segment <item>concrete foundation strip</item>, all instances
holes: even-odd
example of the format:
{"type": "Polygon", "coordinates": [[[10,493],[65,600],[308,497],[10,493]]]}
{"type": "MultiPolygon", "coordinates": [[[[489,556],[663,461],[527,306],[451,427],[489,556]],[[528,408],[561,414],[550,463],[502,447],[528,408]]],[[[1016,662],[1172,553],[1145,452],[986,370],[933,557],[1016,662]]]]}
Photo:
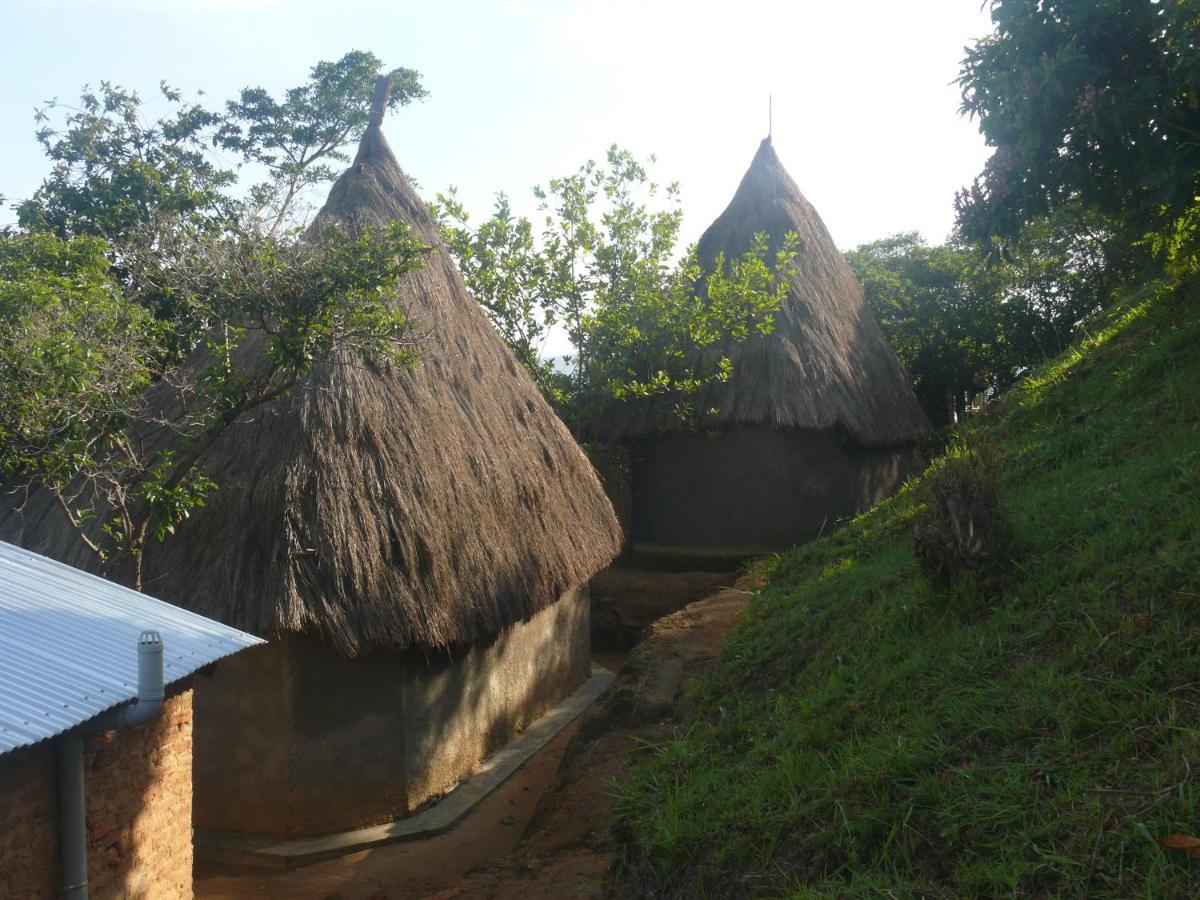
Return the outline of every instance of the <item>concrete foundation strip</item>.
{"type": "Polygon", "coordinates": [[[315,837],[286,839],[226,832],[196,830],[195,839],[195,857],[216,862],[281,870],[292,869],[355,852],[392,843],[430,838],[448,831],[546,745],[606,690],[614,676],[606,669],[593,665],[591,677],[567,699],[549,710],[505,747],[489,756],[466,781],[433,805],[409,817],[380,825],[315,837]]]}

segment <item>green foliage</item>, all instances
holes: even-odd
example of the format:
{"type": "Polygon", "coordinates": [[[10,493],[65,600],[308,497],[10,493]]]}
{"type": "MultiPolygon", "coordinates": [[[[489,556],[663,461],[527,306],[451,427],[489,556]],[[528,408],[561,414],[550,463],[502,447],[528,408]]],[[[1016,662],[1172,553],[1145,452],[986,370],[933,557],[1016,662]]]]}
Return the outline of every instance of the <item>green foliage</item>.
{"type": "Polygon", "coordinates": [[[364,227],[351,232],[334,223],[323,228],[319,243],[244,231],[216,234],[190,231],[174,225],[144,231],[119,248],[128,281],[127,296],[150,308],[168,302],[185,313],[176,322],[187,321],[186,343],[206,342],[215,359],[229,358],[248,330],[259,330],[265,339],[264,349],[276,376],[293,383],[317,359],[326,358],[338,348],[364,358],[404,365],[414,361],[405,340],[410,327],[405,313],[389,300],[401,276],[419,266],[429,251],[402,222],[380,227],[364,227]]]}
{"type": "Polygon", "coordinates": [[[35,467],[50,484],[60,488],[70,481],[97,430],[122,429],[128,426],[131,405],[150,383],[158,332],[145,310],[125,298],[112,279],[105,244],[92,236],[63,240],[46,233],[0,237],[0,475],[35,467]]]}
{"type": "Polygon", "coordinates": [[[797,251],[794,235],[773,255],[762,236],[738,259],[719,258],[706,274],[691,251],[676,261],[682,216],[676,184],[661,187],[650,177],[648,166],[614,144],[602,164],[590,160],[573,173],[534,190],[542,216],[540,234],[528,219],[514,219],[507,198],[501,193],[492,217],[474,230],[453,193],[438,196],[444,236],[470,288],[513,351],[576,433],[588,437],[612,402],[631,402],[663,397],[673,399],[680,421],[696,422],[693,397],[703,386],[728,379],[734,371],[728,349],[755,334],[768,334],[788,291],[786,277],[797,251]],[[545,342],[554,328],[564,331],[573,352],[557,360],[544,356],[545,342]]]}
{"type": "Polygon", "coordinates": [[[139,232],[120,247],[124,284],[114,282],[104,244],[95,238],[59,239],[46,232],[0,238],[0,468],[10,492],[39,484],[51,492],[106,571],[128,562],[133,585],[140,589],[142,555],[149,539],[164,540],[217,486],[202,469],[209,449],[240,417],[293,391],[318,359],[334,364],[412,365],[416,358],[411,322],[392,299],[399,277],[420,265],[427,250],[400,224],[351,232],[327,227],[319,244],[260,234],[196,231],[175,225],[139,232]],[[147,312],[147,297],[167,298],[188,313],[170,324],[155,321],[147,312]],[[179,354],[179,322],[202,325],[200,353],[179,354]],[[176,437],[170,446],[142,439],[153,430],[167,430],[176,437]],[[256,340],[263,353],[243,352],[242,345],[256,340]],[[158,403],[147,400],[151,381],[157,383],[158,403]]]}
{"type": "Polygon", "coordinates": [[[438,209],[443,221],[443,236],[466,282],[505,342],[545,395],[558,407],[566,402],[570,386],[570,377],[555,368],[553,359],[545,358],[543,352],[550,330],[558,320],[557,304],[545,292],[548,281],[547,260],[538,248],[531,221],[513,217],[507,196],[502,193],[497,196],[494,213],[474,230],[469,227],[468,215],[452,189],[438,198],[438,209]]]}
{"type": "MultiPolygon", "coordinates": [[[[57,128],[46,125],[38,134],[53,169],[35,195],[19,207],[20,233],[0,235],[0,474],[9,493],[41,486],[52,493],[104,570],[124,577],[140,589],[142,557],[148,540],[164,541],[217,486],[203,471],[207,453],[222,434],[248,412],[279,399],[301,383],[314,363],[410,365],[417,359],[412,324],[394,300],[398,278],[420,265],[427,251],[403,225],[349,231],[326,226],[318,243],[278,228],[295,216],[294,202],[305,188],[334,176],[328,162],[346,160],[342,149],[365,129],[379,60],[370,53],[351,52],[339,61],[317,63],[308,82],[277,101],[261,88],[246,89],[223,117],[160,86],[171,112],[146,125],[139,95],[104,82],[67,113],[57,128]],[[251,190],[251,208],[235,195],[236,175],[210,159],[213,144],[267,169],[269,183],[251,190]],[[168,442],[143,440],[151,431],[174,435],[168,442]]],[[[396,69],[389,107],[424,97],[417,72],[396,69]]],[[[54,101],[37,118],[48,123],[54,101]]]]}
{"type": "MultiPolygon", "coordinates": [[[[244,217],[265,221],[273,232],[297,219],[296,202],[307,188],[332,179],[337,173],[330,163],[349,161],[343,148],[360,137],[367,124],[374,82],[383,62],[370,52],[352,51],[336,61],[317,62],[305,84],[289,89],[279,101],[261,87],[243,89],[237,101],[228,101],[224,115],[184,98],[164,82],[159,89],[171,111],[147,125],[140,95],[104,81],[97,92],[85,87],[78,108],[51,101],[36,116],[44,124],[37,136],[54,168],[34,196],[17,207],[21,228],[52,231],[62,237],[89,234],[116,241],[150,222],[185,220],[193,226],[219,230],[244,217]],[[249,189],[247,201],[236,196],[237,172],[218,163],[212,147],[236,154],[234,166],[265,166],[268,180],[249,189]],[[50,117],[58,110],[66,114],[53,126],[50,117]]],[[[426,97],[417,71],[399,67],[389,73],[394,85],[387,105],[392,109],[426,97]]]]}
{"type": "Polygon", "coordinates": [[[164,100],[173,107],[170,113],[147,125],[142,118],[142,101],[138,94],[102,80],[98,92],[85,87],[78,107],[63,106],[54,100],[36,114],[39,122],[50,123],[50,112],[62,109],[66,114],[57,128],[46,123],[36,134],[54,167],[34,196],[18,206],[18,219],[22,229],[47,230],[61,237],[87,234],[116,240],[154,217],[186,218],[218,225],[236,216],[239,205],[226,193],[236,180],[233,172],[214,163],[207,151],[219,125],[219,117],[196,103],[184,101],[179,93],[164,83],[159,86],[164,100]]]}
{"type": "Polygon", "coordinates": [[[847,260],[863,287],[868,303],[898,356],[912,376],[914,391],[935,426],[946,425],[962,415],[972,398],[1011,377],[998,353],[1002,338],[1000,299],[995,281],[968,250],[950,245],[929,246],[915,232],[897,235],[861,246],[847,255],[847,260]]]}
{"type": "Polygon", "coordinates": [[[1078,0],[991,0],[994,32],[968,49],[961,72],[963,111],[977,117],[984,137],[995,150],[980,180],[959,198],[959,219],[968,237],[981,242],[1014,237],[1025,224],[1077,201],[1113,216],[1133,238],[1148,232],[1169,232],[1196,202],[1200,185],[1200,6],[1193,0],[1106,0],[1097,3],[1078,0]]]}
{"type": "MultiPolygon", "coordinates": [[[[346,163],[350,160],[343,148],[360,137],[368,123],[372,93],[376,77],[384,63],[370,52],[352,51],[335,62],[321,61],[312,68],[309,82],[286,91],[282,100],[277,100],[262,87],[242,89],[239,99],[226,104],[228,114],[216,136],[216,143],[268,168],[269,179],[251,190],[251,204],[257,213],[271,219],[271,231],[287,221],[295,200],[308,187],[334,179],[338,173],[330,162],[346,163]]],[[[387,104],[389,110],[427,97],[418,73],[411,69],[397,68],[388,73],[393,85],[387,104]]]]}
{"type": "Polygon", "coordinates": [[[1004,333],[1010,363],[1025,368],[1061,351],[1071,339],[1078,324],[1097,310],[1099,299],[1108,295],[1144,262],[1123,244],[1123,236],[1114,221],[1074,203],[1027,224],[1011,243],[1003,260],[987,259],[985,266],[996,274],[1004,305],[1004,333]]]}
{"type": "Polygon", "coordinates": [[[664,396],[677,398],[677,415],[685,421],[695,418],[689,400],[704,386],[728,380],[735,369],[727,353],[730,346],[744,342],[753,334],[768,335],[773,329],[775,315],[788,295],[788,282],[776,274],[787,271],[796,256],[798,242],[792,233],[772,259],[766,234],[757,234],[748,252],[728,262],[720,253],[707,274],[691,252],[665,283],[648,285],[648,291],[636,290],[614,302],[614,298],[590,311],[584,319],[592,361],[588,374],[591,385],[604,385],[595,404],[602,409],[610,400],[645,399],[664,396]],[[697,295],[696,285],[703,285],[703,295],[697,295]]]}
{"type": "Polygon", "coordinates": [[[1181,277],[1200,268],[1200,201],[1174,222],[1174,226],[1149,235],[1145,242],[1154,255],[1164,261],[1165,270],[1174,277],[1181,277]]]}
{"type": "Polygon", "coordinates": [[[989,258],[961,241],[931,247],[917,233],[904,233],[866,244],[847,254],[847,259],[863,287],[867,300],[897,355],[913,376],[914,391],[932,422],[939,426],[961,420],[970,403],[979,396],[992,396],[1010,385],[1020,372],[1061,350],[1070,341],[1078,324],[1096,309],[1098,299],[1119,274],[1120,267],[1114,264],[1110,229],[1105,221],[1072,205],[1028,225],[1011,244],[1004,259],[989,258]]]}
{"type": "MultiPolygon", "coordinates": [[[[219,486],[196,466],[192,467],[182,479],[175,477],[176,452],[169,450],[159,452],[155,461],[137,485],[140,498],[144,503],[146,516],[151,524],[153,536],[160,543],[173,533],[176,525],[190,517],[192,511],[203,506],[208,494],[219,486]]],[[[118,548],[126,546],[133,534],[122,532],[119,519],[114,518],[103,526],[104,532],[118,548]]]]}
{"type": "Polygon", "coordinates": [[[907,489],[832,535],[780,557],[711,671],[694,692],[690,727],[648,752],[620,792],[618,831],[626,837],[623,877],[632,891],[647,896],[1002,896],[1183,897],[1200,895],[1200,871],[1185,854],[1158,845],[1171,833],[1194,834],[1200,806],[1194,775],[1200,756],[1200,711],[1195,694],[1197,645],[1200,636],[1200,464],[1200,284],[1190,283],[1151,282],[1124,294],[1113,311],[1090,322],[1088,338],[1031,374],[1002,399],[994,415],[975,419],[968,440],[992,440],[1000,453],[999,495],[1023,542],[1022,557],[1003,598],[970,609],[946,604],[918,573],[910,541],[919,492],[907,489]]]}

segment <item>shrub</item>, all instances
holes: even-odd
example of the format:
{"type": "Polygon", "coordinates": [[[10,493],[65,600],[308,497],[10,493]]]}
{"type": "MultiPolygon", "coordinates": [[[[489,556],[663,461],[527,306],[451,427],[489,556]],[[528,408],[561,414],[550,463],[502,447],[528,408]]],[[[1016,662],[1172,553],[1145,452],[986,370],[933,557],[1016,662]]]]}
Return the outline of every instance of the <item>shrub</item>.
{"type": "Polygon", "coordinates": [[[996,455],[989,445],[972,448],[960,444],[951,448],[926,474],[918,490],[919,509],[914,519],[914,553],[917,564],[934,585],[945,589],[973,591],[984,596],[999,596],[1013,567],[1015,548],[1013,531],[999,500],[996,455]]]}

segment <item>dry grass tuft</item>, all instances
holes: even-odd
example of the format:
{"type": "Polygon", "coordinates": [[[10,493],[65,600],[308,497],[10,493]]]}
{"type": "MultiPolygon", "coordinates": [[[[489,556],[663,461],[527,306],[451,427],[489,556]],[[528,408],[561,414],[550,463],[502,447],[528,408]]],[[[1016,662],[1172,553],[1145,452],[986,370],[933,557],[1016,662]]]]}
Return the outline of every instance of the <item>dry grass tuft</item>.
{"type": "Polygon", "coordinates": [[[936,586],[949,589],[962,588],[978,595],[990,597],[999,595],[1012,572],[1015,543],[1013,529],[1001,505],[998,492],[999,470],[994,449],[985,445],[978,448],[953,447],[927,474],[918,488],[919,498],[923,505],[914,517],[914,556],[919,567],[936,586]]]}

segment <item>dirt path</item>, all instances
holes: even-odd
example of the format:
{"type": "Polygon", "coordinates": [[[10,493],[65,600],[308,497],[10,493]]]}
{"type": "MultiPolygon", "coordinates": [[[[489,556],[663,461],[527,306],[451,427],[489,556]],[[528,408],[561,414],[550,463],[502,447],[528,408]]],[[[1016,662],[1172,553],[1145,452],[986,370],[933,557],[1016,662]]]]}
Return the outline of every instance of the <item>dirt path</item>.
{"type": "Polygon", "coordinates": [[[363,898],[414,898],[432,895],[463,873],[512,853],[533,815],[539,799],[548,788],[578,723],[577,719],[450,831],[432,839],[397,844],[353,854],[287,872],[274,872],[256,868],[196,862],[195,896],[199,898],[338,898],[344,900],[363,898]]]}
{"type": "Polygon", "coordinates": [[[640,641],[646,628],[657,620],[735,583],[740,575],[736,572],[660,572],[621,568],[610,568],[594,577],[590,583],[592,602],[592,640],[594,649],[628,651],[640,641]]]}
{"type": "Polygon", "coordinates": [[[667,738],[679,723],[680,705],[689,683],[713,660],[725,635],[731,630],[749,598],[746,581],[740,587],[722,590],[654,623],[624,663],[611,689],[582,717],[549,790],[538,805],[528,830],[509,856],[478,869],[435,896],[440,900],[455,898],[537,898],[602,897],[607,895],[607,876],[616,859],[618,847],[609,823],[615,800],[614,787],[630,766],[630,751],[642,742],[667,738]]]}
{"type": "MultiPolygon", "coordinates": [[[[434,897],[444,900],[473,897],[534,898],[603,897],[607,875],[615,859],[616,844],[608,824],[614,801],[613,787],[629,766],[629,750],[641,741],[667,737],[677,723],[677,709],[689,681],[709,663],[749,597],[744,579],[737,588],[722,589],[650,625],[642,642],[627,655],[617,650],[597,651],[597,662],[620,671],[608,692],[448,833],[428,840],[391,845],[283,873],[197,862],[195,889],[197,898],[325,898],[331,900],[434,897]]],[[[712,583],[731,582],[728,575],[703,578],[694,573],[642,573],[627,581],[637,589],[611,588],[610,603],[631,598],[628,610],[614,612],[627,630],[653,607],[653,581],[661,582],[660,604],[677,604],[712,583]]]]}

